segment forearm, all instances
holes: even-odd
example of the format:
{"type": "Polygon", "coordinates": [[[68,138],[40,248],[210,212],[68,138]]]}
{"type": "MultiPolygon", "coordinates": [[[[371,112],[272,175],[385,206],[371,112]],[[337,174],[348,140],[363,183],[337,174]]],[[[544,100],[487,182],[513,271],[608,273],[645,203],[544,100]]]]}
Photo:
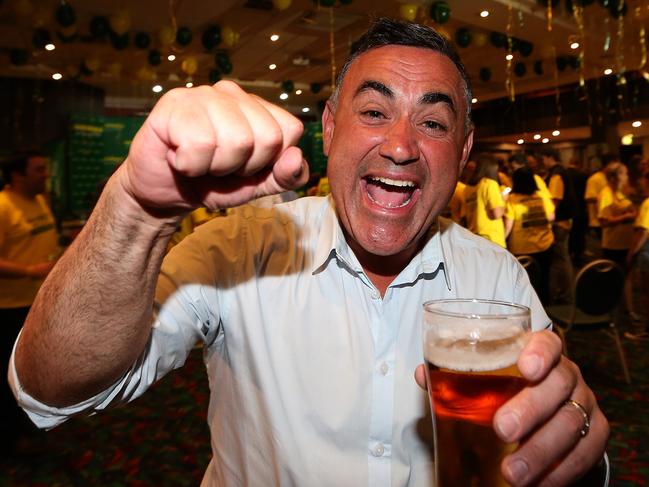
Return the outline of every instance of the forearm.
{"type": "Polygon", "coordinates": [[[173,232],[177,218],[157,218],[145,212],[122,188],[119,170],[108,184],[86,226],[59,262],[41,288],[26,322],[16,352],[16,369],[23,388],[32,396],[49,405],[62,406],[76,403],[106,388],[124,373],[142,352],[150,333],[153,296],[160,266],[168,240],[173,232]]]}

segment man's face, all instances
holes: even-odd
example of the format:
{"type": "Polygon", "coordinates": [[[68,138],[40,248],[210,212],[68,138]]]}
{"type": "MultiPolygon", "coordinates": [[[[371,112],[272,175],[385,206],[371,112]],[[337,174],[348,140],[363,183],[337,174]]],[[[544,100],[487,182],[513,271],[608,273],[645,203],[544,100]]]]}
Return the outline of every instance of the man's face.
{"type": "Polygon", "coordinates": [[[468,157],[472,142],[472,130],[465,134],[466,104],[462,79],[453,62],[446,57],[429,49],[401,46],[385,46],[368,51],[354,60],[343,80],[336,107],[327,106],[323,115],[324,148],[328,158],[328,177],[340,220],[353,248],[359,248],[373,255],[392,256],[399,254],[410,258],[436,217],[445,207],[455,187],[458,174],[468,157]]]}
{"type": "Polygon", "coordinates": [[[48,169],[48,160],[39,156],[37,157],[31,157],[28,161],[24,177],[24,187],[33,195],[44,193],[46,189],[46,183],[49,176],[48,169]]]}

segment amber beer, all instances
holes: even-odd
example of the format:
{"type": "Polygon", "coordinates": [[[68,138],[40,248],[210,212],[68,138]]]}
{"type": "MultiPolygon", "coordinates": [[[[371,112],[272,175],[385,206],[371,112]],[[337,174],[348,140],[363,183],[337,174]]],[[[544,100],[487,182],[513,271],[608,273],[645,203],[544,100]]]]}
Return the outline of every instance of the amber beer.
{"type": "MultiPolygon", "coordinates": [[[[447,317],[448,327],[425,324],[424,341],[424,351],[427,368],[427,381],[435,430],[435,447],[437,479],[436,487],[496,487],[508,485],[503,478],[500,471],[501,462],[506,455],[515,449],[516,445],[503,443],[495,433],[492,423],[495,411],[524,387],[525,382],[515,365],[520,351],[526,342],[529,328],[529,315],[522,324],[516,319],[484,319],[466,318],[467,321],[455,323],[458,317],[447,317]]],[[[429,321],[435,322],[437,318],[428,317],[429,321]]]]}

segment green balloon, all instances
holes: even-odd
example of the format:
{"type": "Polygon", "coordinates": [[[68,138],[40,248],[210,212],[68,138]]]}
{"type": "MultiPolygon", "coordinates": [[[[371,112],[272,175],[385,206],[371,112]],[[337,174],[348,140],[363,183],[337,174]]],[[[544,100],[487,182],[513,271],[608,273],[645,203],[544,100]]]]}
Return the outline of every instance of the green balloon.
{"type": "Polygon", "coordinates": [[[462,27],[457,30],[455,34],[455,40],[458,45],[463,48],[467,47],[471,44],[472,38],[472,33],[469,29],[462,27]]]}
{"type": "Polygon", "coordinates": [[[176,34],[176,42],[181,46],[186,46],[190,44],[192,40],[193,36],[191,30],[187,27],[183,27],[185,26],[179,28],[176,34]]]}
{"type": "Polygon", "coordinates": [[[530,42],[524,40],[520,40],[518,44],[518,50],[524,58],[530,56],[533,50],[533,44],[530,42]]]}
{"type": "Polygon", "coordinates": [[[492,73],[491,69],[487,67],[482,67],[479,72],[479,76],[480,80],[484,82],[488,82],[491,79],[492,73]]]}
{"type": "Polygon", "coordinates": [[[109,35],[112,46],[117,50],[124,50],[129,44],[129,33],[127,32],[121,35],[111,31],[109,35]]]}
{"type": "Polygon", "coordinates": [[[216,68],[212,68],[209,72],[209,82],[210,84],[214,84],[221,80],[222,78],[221,72],[216,68]]]}
{"type": "Polygon", "coordinates": [[[97,39],[103,39],[109,34],[110,30],[110,25],[106,17],[102,16],[96,16],[91,19],[89,29],[92,36],[97,39]]]}
{"type": "Polygon", "coordinates": [[[49,33],[46,29],[36,29],[33,34],[32,39],[32,44],[38,49],[42,49],[51,42],[51,37],[49,33]]]}
{"type": "Polygon", "coordinates": [[[231,61],[227,53],[223,52],[217,52],[215,56],[215,60],[216,66],[220,72],[227,75],[231,73],[233,68],[231,61]]]}
{"type": "Polygon", "coordinates": [[[517,77],[522,77],[526,74],[527,70],[525,63],[521,62],[517,62],[514,67],[514,72],[517,77]]]}
{"type": "Polygon", "coordinates": [[[156,66],[160,64],[162,59],[161,53],[159,51],[154,49],[155,50],[150,50],[148,54],[148,63],[153,66],[156,66]]]}
{"type": "Polygon", "coordinates": [[[431,5],[430,10],[430,16],[435,22],[439,24],[443,24],[447,22],[450,18],[451,10],[448,4],[444,1],[436,1],[431,5]]]}
{"type": "Polygon", "coordinates": [[[568,63],[572,69],[578,69],[580,65],[580,61],[578,57],[574,56],[569,56],[568,59],[568,63]]]}
{"type": "Polygon", "coordinates": [[[322,85],[319,83],[313,82],[315,83],[311,83],[310,88],[311,92],[314,94],[316,94],[320,92],[322,88],[322,85]]]}
{"type": "Polygon", "coordinates": [[[137,47],[141,49],[145,49],[149,47],[151,40],[149,34],[146,32],[137,32],[135,36],[135,38],[134,42],[136,46],[137,47]]]}
{"type": "Polygon", "coordinates": [[[562,56],[560,56],[556,58],[556,65],[558,70],[563,72],[566,68],[568,64],[568,59],[562,56]]]}
{"type": "Polygon", "coordinates": [[[294,89],[294,82],[290,80],[285,80],[287,81],[282,82],[281,87],[283,91],[289,93],[293,91],[294,89]]]}
{"type": "Polygon", "coordinates": [[[534,72],[538,75],[542,75],[543,73],[543,65],[542,60],[536,60],[533,67],[534,72]]]}
{"type": "Polygon", "coordinates": [[[202,36],[202,43],[203,47],[209,51],[218,46],[221,41],[221,31],[219,25],[210,25],[204,32],[202,36]]]}
{"type": "Polygon", "coordinates": [[[76,14],[73,8],[67,3],[63,3],[56,9],[55,13],[55,17],[58,24],[64,27],[69,27],[73,25],[76,21],[76,14]]]}
{"type": "Polygon", "coordinates": [[[492,31],[490,35],[490,41],[493,46],[497,48],[502,48],[508,45],[507,36],[504,34],[496,31],[492,31]]]}

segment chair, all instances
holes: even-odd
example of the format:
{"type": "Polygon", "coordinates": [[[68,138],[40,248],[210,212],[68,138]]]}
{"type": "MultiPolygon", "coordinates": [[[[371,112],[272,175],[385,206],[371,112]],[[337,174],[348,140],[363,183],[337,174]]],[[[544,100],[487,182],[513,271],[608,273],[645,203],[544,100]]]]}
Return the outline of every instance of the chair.
{"type": "Polygon", "coordinates": [[[602,330],[615,342],[626,382],[631,382],[625,354],[620,339],[619,334],[614,322],[614,312],[623,293],[625,280],[625,272],[614,262],[607,259],[598,259],[584,266],[576,275],[574,285],[574,303],[569,305],[554,305],[546,307],[546,311],[555,324],[555,328],[562,339],[564,354],[568,356],[566,336],[569,331],[574,330],[584,331],[593,330],[602,330]]]}
{"type": "Polygon", "coordinates": [[[535,258],[530,255],[520,255],[516,257],[527,273],[531,284],[534,290],[540,295],[541,275],[541,268],[539,262],[535,258]]]}

